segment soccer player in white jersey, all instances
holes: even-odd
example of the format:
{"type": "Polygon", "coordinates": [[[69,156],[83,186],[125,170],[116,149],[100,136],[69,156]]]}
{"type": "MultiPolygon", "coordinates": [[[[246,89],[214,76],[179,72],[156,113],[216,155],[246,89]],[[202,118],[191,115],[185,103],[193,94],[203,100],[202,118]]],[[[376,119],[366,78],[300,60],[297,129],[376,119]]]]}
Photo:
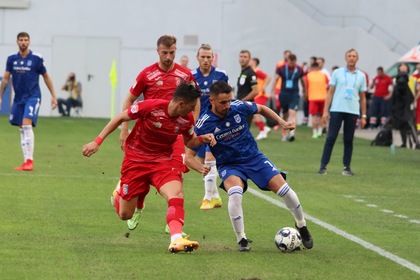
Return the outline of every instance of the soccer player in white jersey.
{"type": "MultiPolygon", "coordinates": [[[[294,217],[296,227],[301,235],[303,245],[308,249],[313,248],[313,240],[307,228],[302,208],[297,195],[285,180],[285,174],[279,171],[271,161],[260,152],[247,124],[247,117],[254,114],[260,114],[267,118],[277,122],[281,126],[286,129],[295,129],[295,122],[287,122],[266,106],[250,102],[233,99],[232,88],[226,83],[222,81],[217,81],[210,88],[210,99],[211,105],[196,123],[196,134],[213,133],[217,143],[209,148],[217,160],[217,168],[222,181],[220,187],[228,193],[228,211],[237,240],[241,252],[251,250],[245,231],[244,222],[244,214],[242,208],[242,197],[248,186],[246,181],[250,179],[262,190],[275,192],[282,199],[294,217]]],[[[196,148],[187,151],[186,158],[187,165],[193,165],[195,160],[196,148]]]]}

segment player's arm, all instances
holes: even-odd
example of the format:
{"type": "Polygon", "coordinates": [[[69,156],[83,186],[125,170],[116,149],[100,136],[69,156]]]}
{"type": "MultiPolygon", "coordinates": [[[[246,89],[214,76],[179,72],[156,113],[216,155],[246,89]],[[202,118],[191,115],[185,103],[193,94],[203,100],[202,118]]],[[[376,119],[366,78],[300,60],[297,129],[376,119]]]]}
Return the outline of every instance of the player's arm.
{"type": "Polygon", "coordinates": [[[366,124],[367,120],[366,110],[367,112],[366,105],[366,91],[362,92],[359,92],[359,99],[361,115],[361,125],[362,129],[366,124]]]}
{"type": "Polygon", "coordinates": [[[305,96],[306,90],[306,84],[303,77],[301,79],[300,77],[300,82],[302,87],[302,91],[304,94],[305,96]]]}
{"type": "Polygon", "coordinates": [[[197,152],[191,149],[187,149],[185,158],[185,162],[188,167],[192,169],[201,174],[203,175],[201,176],[206,176],[210,170],[211,168],[212,167],[208,165],[204,165],[197,160],[196,156],[197,152]]]}
{"type": "Polygon", "coordinates": [[[281,77],[276,73],[275,73],[272,85],[270,92],[270,97],[275,97],[275,91],[276,85],[278,81],[278,79],[281,77]]]}
{"type": "MultiPolygon", "coordinates": [[[[122,122],[121,126],[120,139],[120,146],[123,151],[124,151],[125,140],[126,140],[129,134],[128,123],[129,120],[122,122]]],[[[127,108],[134,104],[134,103],[138,97],[139,96],[134,95],[130,92],[129,91],[124,101],[122,110],[124,111],[128,109],[127,108]]]]}
{"type": "Polygon", "coordinates": [[[330,84],[327,94],[326,99],[324,105],[324,109],[322,117],[322,121],[324,125],[326,125],[329,118],[329,111],[330,107],[333,97],[335,90],[335,86],[331,85],[330,84]]]}
{"type": "Polygon", "coordinates": [[[276,113],[273,110],[266,106],[257,104],[257,109],[258,107],[257,113],[262,115],[266,118],[276,122],[285,129],[293,130],[296,126],[294,122],[290,121],[291,122],[287,122],[283,119],[276,113]]]}
{"type": "Polygon", "coordinates": [[[10,77],[10,73],[9,71],[5,71],[3,77],[1,81],[0,90],[0,107],[1,109],[2,101],[2,97],[9,82],[10,77]]]}
{"type": "Polygon", "coordinates": [[[195,121],[197,121],[199,117],[201,105],[200,97],[199,99],[198,97],[196,105],[192,113],[195,121]]]}
{"type": "Polygon", "coordinates": [[[270,82],[271,81],[271,77],[270,76],[266,74],[266,76],[264,80],[264,83],[262,87],[262,91],[265,92],[266,92],[266,88],[270,82]]]}
{"type": "Polygon", "coordinates": [[[252,88],[251,92],[246,95],[242,100],[243,101],[252,101],[258,94],[258,85],[256,84],[252,86],[252,88]]]}
{"type": "Polygon", "coordinates": [[[217,143],[212,133],[200,135],[198,137],[195,133],[191,136],[193,137],[187,137],[184,135],[183,134],[184,145],[191,149],[199,146],[204,143],[208,143],[210,146],[214,146],[217,143]]]}
{"type": "Polygon", "coordinates": [[[130,118],[127,110],[125,110],[119,114],[112,119],[104,128],[101,132],[95,139],[95,140],[83,146],[82,152],[84,156],[89,157],[98,151],[98,150],[104,139],[116,129],[124,122],[126,122],[130,120],[130,118]]]}
{"type": "Polygon", "coordinates": [[[44,81],[51,94],[52,100],[51,98],[52,109],[55,109],[57,106],[58,105],[54,88],[50,75],[47,72],[42,75],[44,79],[44,81]]]}

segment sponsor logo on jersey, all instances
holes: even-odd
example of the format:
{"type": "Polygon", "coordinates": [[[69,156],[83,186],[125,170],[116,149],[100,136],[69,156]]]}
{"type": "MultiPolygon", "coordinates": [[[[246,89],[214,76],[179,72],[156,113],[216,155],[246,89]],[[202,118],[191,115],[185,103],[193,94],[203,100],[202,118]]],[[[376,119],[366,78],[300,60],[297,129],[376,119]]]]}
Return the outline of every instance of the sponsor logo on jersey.
{"type": "Polygon", "coordinates": [[[156,109],[158,110],[153,110],[151,113],[152,116],[155,117],[161,117],[165,116],[165,112],[161,109],[156,109]]]}
{"type": "Polygon", "coordinates": [[[130,110],[132,114],[133,113],[134,114],[138,112],[138,105],[136,104],[134,105],[132,105],[130,110]]]}

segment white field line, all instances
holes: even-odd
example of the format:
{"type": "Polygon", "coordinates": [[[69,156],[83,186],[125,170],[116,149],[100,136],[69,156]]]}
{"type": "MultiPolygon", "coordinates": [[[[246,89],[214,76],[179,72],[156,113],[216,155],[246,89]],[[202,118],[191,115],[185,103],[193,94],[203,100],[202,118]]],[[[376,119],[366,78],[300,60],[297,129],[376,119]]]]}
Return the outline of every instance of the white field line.
{"type": "MultiPolygon", "coordinates": [[[[337,228],[312,216],[305,213],[305,219],[310,221],[328,230],[333,232],[338,235],[343,237],[360,245],[367,249],[372,251],[392,261],[413,271],[420,274],[420,267],[385,250],[355,236],[337,228]]],[[[248,192],[269,202],[284,209],[288,210],[285,204],[258,191],[248,186],[248,192]]]]}

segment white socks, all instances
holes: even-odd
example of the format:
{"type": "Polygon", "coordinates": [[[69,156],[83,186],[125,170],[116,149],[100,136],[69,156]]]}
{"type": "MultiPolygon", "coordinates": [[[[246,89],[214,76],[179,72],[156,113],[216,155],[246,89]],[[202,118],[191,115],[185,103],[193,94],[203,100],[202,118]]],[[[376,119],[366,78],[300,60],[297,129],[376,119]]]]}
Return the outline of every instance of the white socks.
{"type": "Polygon", "coordinates": [[[211,169],[208,174],[204,177],[205,193],[204,199],[209,200],[213,198],[220,198],[217,185],[217,172],[216,161],[205,161],[204,165],[210,165],[211,169]]]}
{"type": "Polygon", "coordinates": [[[23,125],[20,129],[21,139],[21,144],[25,162],[29,159],[29,160],[33,160],[34,142],[34,138],[33,127],[30,125],[23,125]]]}
{"type": "Polygon", "coordinates": [[[228,210],[233,228],[237,238],[237,243],[243,238],[247,239],[244,230],[244,220],[242,207],[242,203],[243,189],[239,186],[234,186],[228,190],[228,210]]]}
{"type": "Polygon", "coordinates": [[[295,219],[296,223],[299,228],[306,226],[306,220],[305,222],[303,211],[296,193],[293,191],[287,183],[285,183],[278,191],[276,194],[282,198],[287,207],[291,212],[295,219]]]}

